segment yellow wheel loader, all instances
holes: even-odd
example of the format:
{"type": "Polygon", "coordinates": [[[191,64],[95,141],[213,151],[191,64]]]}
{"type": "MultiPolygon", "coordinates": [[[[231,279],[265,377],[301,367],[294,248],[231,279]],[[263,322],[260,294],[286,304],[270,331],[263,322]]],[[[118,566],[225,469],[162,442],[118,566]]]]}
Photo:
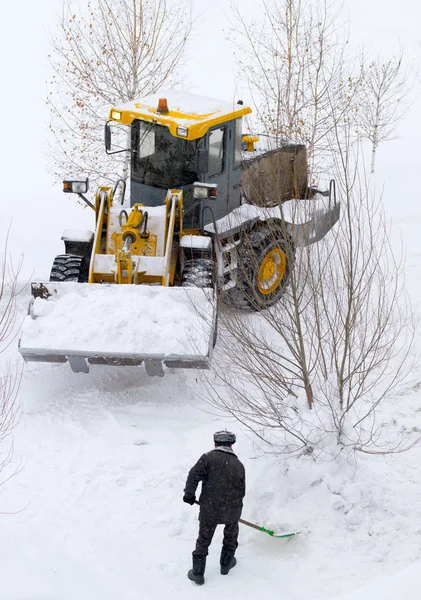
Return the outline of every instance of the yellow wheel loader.
{"type": "Polygon", "coordinates": [[[130,152],[130,199],[125,200],[126,182],[120,179],[113,187],[99,187],[93,202],[86,198],[90,182],[84,177],[68,178],[63,181],[63,192],[76,194],[92,208],[95,214],[95,231],[66,230],[63,235],[65,253],[54,258],[49,282],[32,283],[32,298],[19,345],[20,352],[26,361],[68,362],[74,372],[88,372],[90,364],[117,365],[144,365],[148,374],[162,376],[166,367],[208,368],[216,338],[217,299],[222,297],[239,307],[261,311],[278,301],[287,285],[296,246],[318,242],[340,218],[332,182],[329,192],[322,192],[308,187],[305,147],[284,142],[273,144],[243,132],[242,119],[252,111],[241,102],[234,104],[170,90],[112,108],[105,126],[105,146],[107,154],[130,152]],[[115,130],[127,127],[128,148],[114,147],[115,130]]]}

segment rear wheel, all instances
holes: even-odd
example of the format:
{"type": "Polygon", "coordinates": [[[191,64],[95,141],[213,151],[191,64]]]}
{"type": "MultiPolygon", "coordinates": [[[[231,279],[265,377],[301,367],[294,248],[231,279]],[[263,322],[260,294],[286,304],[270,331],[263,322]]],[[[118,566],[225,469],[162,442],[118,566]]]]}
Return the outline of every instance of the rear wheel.
{"type": "Polygon", "coordinates": [[[53,263],[50,275],[50,282],[88,282],[88,270],[83,257],[76,255],[67,254],[65,255],[60,255],[55,258],[53,263]]]}
{"type": "Polygon", "coordinates": [[[244,300],[249,308],[256,311],[261,311],[273,305],[280,299],[289,283],[290,275],[294,260],[294,251],[292,243],[267,227],[265,227],[250,233],[238,249],[239,257],[238,277],[237,288],[243,299],[239,307],[244,308],[244,300]]]}

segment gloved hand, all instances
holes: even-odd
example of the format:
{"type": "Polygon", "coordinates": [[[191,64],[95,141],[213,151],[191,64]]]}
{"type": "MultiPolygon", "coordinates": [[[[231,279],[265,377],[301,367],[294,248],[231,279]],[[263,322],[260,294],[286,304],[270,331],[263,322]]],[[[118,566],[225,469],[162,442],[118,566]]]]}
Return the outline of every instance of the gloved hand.
{"type": "Polygon", "coordinates": [[[191,496],[185,495],[184,494],[183,499],[184,502],[189,504],[192,505],[194,504],[196,499],[195,496],[191,496]]]}

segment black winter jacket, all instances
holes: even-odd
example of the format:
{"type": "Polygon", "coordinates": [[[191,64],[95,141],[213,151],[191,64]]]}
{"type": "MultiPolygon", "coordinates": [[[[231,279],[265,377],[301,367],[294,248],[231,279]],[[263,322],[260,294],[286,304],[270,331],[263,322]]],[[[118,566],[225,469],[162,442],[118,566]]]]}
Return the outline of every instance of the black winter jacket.
{"type": "Polygon", "coordinates": [[[200,504],[200,510],[199,519],[204,521],[221,524],[238,521],[241,515],[243,505],[242,500],[245,495],[245,468],[233,451],[227,448],[219,447],[201,456],[197,463],[193,466],[188,475],[184,492],[186,496],[194,497],[199,481],[203,482],[199,500],[200,504]]]}

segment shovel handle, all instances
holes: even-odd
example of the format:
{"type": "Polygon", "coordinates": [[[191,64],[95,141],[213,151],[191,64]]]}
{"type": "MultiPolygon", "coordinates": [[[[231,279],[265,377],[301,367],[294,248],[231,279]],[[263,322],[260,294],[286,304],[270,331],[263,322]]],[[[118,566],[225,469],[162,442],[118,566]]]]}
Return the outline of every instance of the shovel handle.
{"type": "Polygon", "coordinates": [[[260,531],[269,532],[269,531],[260,526],[242,519],[239,519],[239,522],[250,527],[260,531]]]}
{"type": "MultiPolygon", "coordinates": [[[[269,533],[269,531],[257,525],[247,521],[240,518],[239,521],[241,523],[257,530],[267,532],[269,533]]],[[[196,500],[195,500],[194,504],[200,505],[200,503],[196,500]]]]}

